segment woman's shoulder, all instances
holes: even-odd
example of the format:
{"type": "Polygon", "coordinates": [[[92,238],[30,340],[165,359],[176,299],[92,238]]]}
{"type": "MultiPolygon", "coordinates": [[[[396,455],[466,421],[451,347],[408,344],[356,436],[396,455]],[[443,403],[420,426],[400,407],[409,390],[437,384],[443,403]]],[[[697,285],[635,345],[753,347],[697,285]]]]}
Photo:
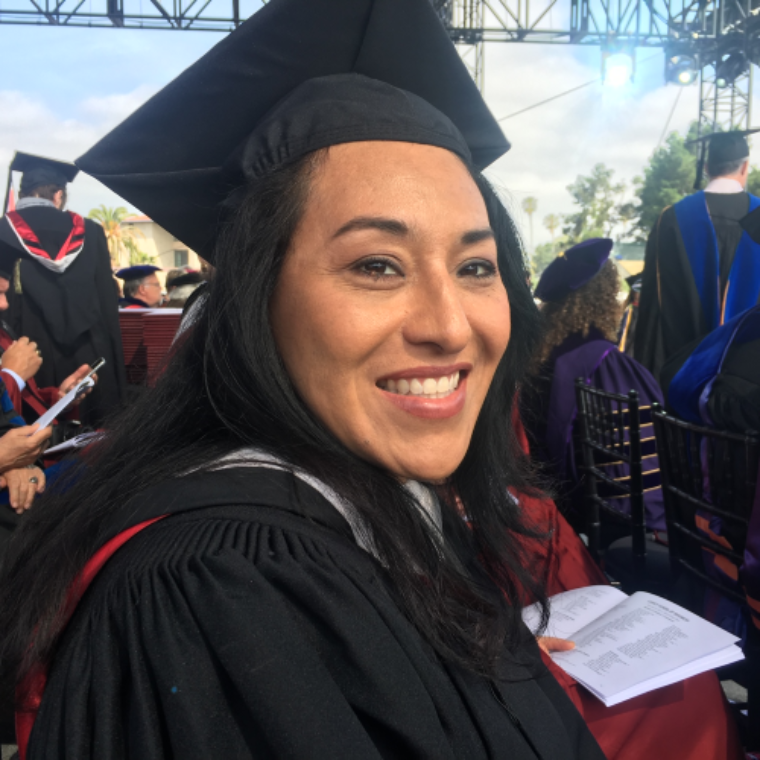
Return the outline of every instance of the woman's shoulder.
{"type": "Polygon", "coordinates": [[[172,583],[181,583],[184,576],[192,576],[199,567],[214,568],[232,581],[236,571],[242,578],[252,574],[287,574],[289,568],[298,575],[307,566],[330,568],[343,573],[372,574],[374,563],[356,544],[350,527],[338,510],[314,488],[288,472],[261,468],[232,468],[215,472],[204,473],[162,484],[143,493],[128,519],[112,526],[108,540],[115,540],[119,547],[100,572],[97,585],[109,587],[140,584],[147,578],[172,578],[172,583]],[[119,536],[131,536],[119,545],[119,536]]]}

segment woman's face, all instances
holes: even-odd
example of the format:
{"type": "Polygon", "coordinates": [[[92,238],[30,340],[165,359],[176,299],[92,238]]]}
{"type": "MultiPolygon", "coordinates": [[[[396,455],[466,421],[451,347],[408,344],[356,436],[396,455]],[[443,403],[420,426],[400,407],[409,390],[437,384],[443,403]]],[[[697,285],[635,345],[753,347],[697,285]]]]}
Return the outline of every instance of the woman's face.
{"type": "Polygon", "coordinates": [[[327,428],[350,450],[401,478],[437,481],[450,475],[464,459],[484,398],[510,338],[510,305],[498,271],[496,246],[482,195],[461,161],[452,153],[435,147],[397,142],[361,142],[332,147],[314,175],[304,214],[287,254],[270,308],[275,338],[289,374],[300,396],[327,428]]]}

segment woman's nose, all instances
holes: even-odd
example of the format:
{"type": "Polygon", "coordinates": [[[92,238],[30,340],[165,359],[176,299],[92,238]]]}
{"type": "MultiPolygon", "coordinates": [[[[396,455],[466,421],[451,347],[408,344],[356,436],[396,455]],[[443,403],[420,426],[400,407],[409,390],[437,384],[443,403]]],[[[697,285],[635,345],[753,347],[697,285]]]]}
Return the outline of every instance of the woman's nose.
{"type": "Polygon", "coordinates": [[[463,305],[461,288],[457,284],[455,276],[447,272],[434,277],[421,278],[409,292],[410,306],[404,328],[405,339],[413,344],[432,344],[445,353],[454,354],[464,349],[470,340],[472,332],[471,326],[463,305]]]}

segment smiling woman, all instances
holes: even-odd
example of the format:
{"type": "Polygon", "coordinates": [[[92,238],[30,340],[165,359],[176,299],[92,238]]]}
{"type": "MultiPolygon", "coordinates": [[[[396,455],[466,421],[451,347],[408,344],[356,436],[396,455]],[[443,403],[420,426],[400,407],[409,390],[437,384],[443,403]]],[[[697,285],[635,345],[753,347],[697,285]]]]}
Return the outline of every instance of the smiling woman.
{"type": "Polygon", "coordinates": [[[308,202],[286,258],[271,307],[273,331],[289,375],[306,404],[351,452],[402,478],[443,481],[457,469],[466,454],[484,400],[510,340],[510,306],[505,285],[499,274],[496,244],[484,200],[463,162],[451,152],[437,147],[397,142],[360,142],[331,147],[314,176],[308,202]]]}
{"type": "Polygon", "coordinates": [[[25,527],[0,584],[0,602],[8,620],[0,656],[7,678],[16,679],[20,747],[28,758],[427,758],[594,759],[603,757],[577,712],[540,660],[536,643],[519,618],[524,595],[544,600],[544,570],[520,549],[532,533],[509,491],[530,489],[527,466],[509,421],[514,393],[535,343],[537,319],[513,222],[479,171],[508,148],[427,0],[274,0],[86,155],[79,163],[202,253],[217,267],[202,310],[151,389],[109,426],[63,494],[40,504],[25,527]],[[215,122],[200,141],[161,144],[183,92],[201,89],[193,108],[215,122]],[[305,71],[281,73],[274,90],[266,69],[287,49],[305,71]],[[325,39],[315,31],[326,18],[334,25],[325,39]]]}

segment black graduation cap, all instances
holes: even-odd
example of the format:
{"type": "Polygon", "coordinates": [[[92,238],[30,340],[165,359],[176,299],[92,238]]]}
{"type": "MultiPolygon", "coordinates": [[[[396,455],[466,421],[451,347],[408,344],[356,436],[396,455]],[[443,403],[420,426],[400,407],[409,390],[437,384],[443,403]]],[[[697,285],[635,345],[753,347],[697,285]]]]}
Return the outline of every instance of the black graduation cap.
{"type": "Polygon", "coordinates": [[[76,162],[81,167],[207,259],[211,259],[220,206],[233,188],[251,182],[313,150],[345,142],[364,140],[397,140],[430,144],[451,149],[480,170],[504,154],[510,147],[459,56],[430,0],[272,0],[122,123],[76,162]]]}
{"type": "Polygon", "coordinates": [[[13,171],[22,173],[21,190],[24,194],[31,193],[35,188],[45,185],[56,185],[63,187],[74,180],[79,171],[75,164],[54,159],[34,155],[17,151],[14,155],[9,168],[5,202],[3,210],[7,209],[8,195],[12,182],[12,175],[13,171]]]}
{"type": "Polygon", "coordinates": [[[707,157],[707,162],[714,165],[728,163],[749,157],[749,146],[745,137],[760,131],[760,127],[746,130],[733,130],[725,132],[716,132],[701,136],[693,140],[686,142],[686,146],[698,144],[697,172],[694,189],[700,190],[704,167],[707,157]]]}
{"type": "Polygon", "coordinates": [[[161,267],[150,265],[134,265],[129,267],[120,269],[115,272],[115,276],[126,281],[134,280],[138,280],[156,272],[161,271],[161,267]]]}
{"type": "Polygon", "coordinates": [[[167,288],[181,287],[187,285],[193,285],[200,284],[207,279],[199,272],[192,271],[194,272],[187,272],[176,277],[167,282],[167,288]]]}

